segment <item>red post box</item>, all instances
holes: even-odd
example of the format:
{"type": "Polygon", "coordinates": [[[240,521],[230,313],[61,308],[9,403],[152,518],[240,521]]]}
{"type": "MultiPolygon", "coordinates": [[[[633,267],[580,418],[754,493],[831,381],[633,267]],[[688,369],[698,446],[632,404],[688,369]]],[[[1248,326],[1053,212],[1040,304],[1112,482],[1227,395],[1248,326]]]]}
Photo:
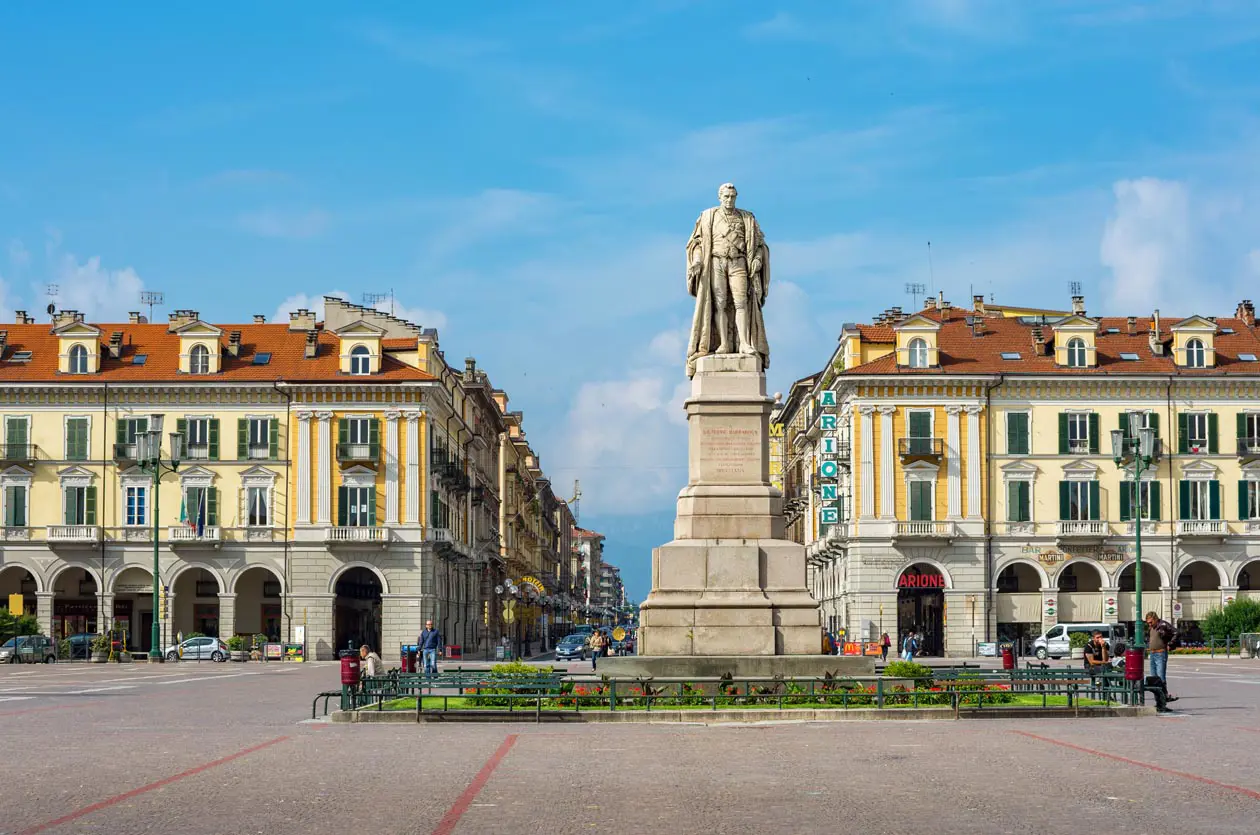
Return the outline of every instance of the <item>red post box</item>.
{"type": "Polygon", "coordinates": [[[1014,670],[1016,666],[1013,648],[1008,645],[1001,647],[1002,667],[1003,670],[1014,670]]]}
{"type": "Polygon", "coordinates": [[[1131,682],[1144,681],[1144,649],[1128,648],[1125,653],[1125,663],[1124,667],[1126,680],[1131,682]]]}
{"type": "Polygon", "coordinates": [[[357,686],[360,680],[360,658],[356,655],[346,655],[341,658],[341,681],[342,685],[357,686]]]}

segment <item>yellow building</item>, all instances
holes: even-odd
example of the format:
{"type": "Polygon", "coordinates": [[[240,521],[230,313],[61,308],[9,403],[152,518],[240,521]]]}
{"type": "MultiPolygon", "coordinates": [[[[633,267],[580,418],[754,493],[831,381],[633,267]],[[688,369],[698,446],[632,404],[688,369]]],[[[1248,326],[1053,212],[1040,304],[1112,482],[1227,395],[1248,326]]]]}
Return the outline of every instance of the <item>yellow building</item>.
{"type": "Polygon", "coordinates": [[[168,615],[160,624],[164,650],[186,634],[256,634],[305,643],[308,656],[327,659],[340,649],[367,642],[390,659],[431,617],[464,652],[488,652],[499,638],[489,609],[494,586],[503,578],[500,450],[510,421],[472,359],[462,372],[447,367],[435,331],[329,297],[321,321],[309,310],[292,312],[289,322],[215,326],[188,309],[174,312],[165,324],[147,323],[136,313],[127,324],[92,324],[71,310],[42,325],[20,311],[17,323],[0,331],[1,513],[0,594],[20,594],[45,631],[57,637],[118,626],[127,632],[130,647],[146,651],[151,640],[154,541],[168,615]],[[159,421],[185,439],[177,472],[162,475],[159,490],[139,459],[138,441],[159,421]]]}
{"type": "Polygon", "coordinates": [[[1260,344],[1251,302],[1240,303],[1233,317],[1089,317],[1079,296],[1070,312],[987,306],[978,296],[968,311],[934,299],[919,313],[886,312],[874,324],[844,326],[838,348],[808,391],[794,391],[779,410],[791,456],[786,477],[787,504],[802,513],[797,535],[811,554],[811,583],[830,627],[871,635],[918,630],[930,654],[973,655],[978,643],[1034,637],[1062,622],[1134,622],[1136,526],[1141,515],[1144,608],[1179,621],[1190,636],[1208,609],[1260,589],[1260,344]],[[1133,433],[1140,425],[1154,428],[1161,439],[1160,463],[1140,480],[1141,512],[1127,470],[1113,462],[1111,432],[1133,433]]]}

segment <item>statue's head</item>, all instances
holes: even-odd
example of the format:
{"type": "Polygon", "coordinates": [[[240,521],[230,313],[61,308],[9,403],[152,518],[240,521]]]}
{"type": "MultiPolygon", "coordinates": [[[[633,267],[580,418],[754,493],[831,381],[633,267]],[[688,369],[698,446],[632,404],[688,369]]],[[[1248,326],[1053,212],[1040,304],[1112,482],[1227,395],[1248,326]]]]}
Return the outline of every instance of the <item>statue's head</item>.
{"type": "Polygon", "coordinates": [[[733,183],[725,183],[718,188],[719,203],[723,208],[730,209],[734,208],[737,195],[737,190],[733,183]]]}

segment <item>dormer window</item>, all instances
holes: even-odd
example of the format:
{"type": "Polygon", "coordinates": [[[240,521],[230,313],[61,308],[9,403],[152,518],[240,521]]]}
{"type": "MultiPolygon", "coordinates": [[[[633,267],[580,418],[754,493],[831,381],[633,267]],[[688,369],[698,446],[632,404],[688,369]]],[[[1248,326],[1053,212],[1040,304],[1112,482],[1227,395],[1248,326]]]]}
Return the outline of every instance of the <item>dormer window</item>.
{"type": "Polygon", "coordinates": [[[69,373],[74,374],[85,374],[89,373],[89,355],[87,349],[82,345],[73,345],[69,352],[69,373]]]}
{"type": "Polygon", "coordinates": [[[1068,367],[1079,368],[1083,368],[1087,366],[1087,355],[1086,344],[1084,340],[1080,338],[1072,338],[1067,345],[1067,363],[1068,367]]]}
{"type": "Polygon", "coordinates": [[[921,369],[929,367],[928,358],[928,346],[926,340],[919,338],[912,339],[908,346],[908,364],[910,368],[914,368],[921,369]]]}
{"type": "Polygon", "coordinates": [[[1206,352],[1204,342],[1200,339],[1196,338],[1189,340],[1186,344],[1186,366],[1190,368],[1202,368],[1206,367],[1206,352]]]}
{"type": "Polygon", "coordinates": [[[371,361],[369,349],[366,346],[360,345],[353,348],[350,353],[350,373],[353,375],[369,375],[371,372],[371,361]]]}
{"type": "Polygon", "coordinates": [[[204,345],[195,345],[191,350],[189,356],[189,373],[196,375],[206,375],[210,373],[209,349],[204,345]]]}

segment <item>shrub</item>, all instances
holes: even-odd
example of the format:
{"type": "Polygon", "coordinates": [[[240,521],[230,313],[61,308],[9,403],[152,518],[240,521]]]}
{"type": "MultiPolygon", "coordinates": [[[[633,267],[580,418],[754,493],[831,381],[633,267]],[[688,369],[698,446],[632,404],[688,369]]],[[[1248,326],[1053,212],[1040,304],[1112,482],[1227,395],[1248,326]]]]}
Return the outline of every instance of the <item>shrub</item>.
{"type": "Polygon", "coordinates": [[[108,653],[111,648],[111,642],[109,634],[102,634],[97,636],[92,640],[91,647],[92,652],[101,653],[101,652],[108,653]]]}
{"type": "Polygon", "coordinates": [[[931,686],[933,675],[932,669],[926,665],[905,661],[895,661],[887,664],[884,668],[883,674],[885,677],[898,678],[916,679],[916,686],[931,686]]]}
{"type": "Polygon", "coordinates": [[[63,639],[58,642],[58,659],[70,659],[71,653],[71,648],[69,639],[63,639]]]}
{"type": "Polygon", "coordinates": [[[41,634],[41,629],[36,617],[24,614],[16,617],[10,614],[7,608],[0,609],[0,642],[12,636],[36,635],[41,634]]]}
{"type": "Polygon", "coordinates": [[[253,636],[253,648],[255,649],[262,650],[267,642],[267,636],[260,633],[253,636]]]}
{"type": "Polygon", "coordinates": [[[1235,639],[1242,633],[1260,632],[1260,600],[1240,597],[1222,608],[1214,608],[1206,615],[1199,625],[1204,638],[1209,640],[1214,639],[1222,641],[1227,638],[1235,639]]]}
{"type": "Polygon", "coordinates": [[[1090,641],[1092,636],[1089,633],[1077,631],[1070,634],[1069,639],[1070,648],[1074,650],[1079,649],[1083,649],[1090,641]]]}
{"type": "MultiPolygon", "coordinates": [[[[527,700],[516,698],[507,698],[508,695],[523,696],[547,691],[546,684],[533,688],[514,685],[512,679],[529,680],[551,675],[553,667],[539,667],[519,661],[514,661],[493,665],[486,686],[470,688],[466,691],[472,705],[479,706],[506,706],[513,704],[523,707],[529,704],[527,700]],[[495,680],[501,680],[505,687],[494,687],[495,680]]],[[[584,693],[577,694],[576,687],[572,692],[578,695],[588,695],[584,693]]],[[[566,692],[562,686],[561,693],[566,692]]]]}
{"type": "Polygon", "coordinates": [[[244,650],[244,637],[237,635],[233,635],[226,640],[225,642],[229,650],[233,652],[239,652],[244,650]]]}

